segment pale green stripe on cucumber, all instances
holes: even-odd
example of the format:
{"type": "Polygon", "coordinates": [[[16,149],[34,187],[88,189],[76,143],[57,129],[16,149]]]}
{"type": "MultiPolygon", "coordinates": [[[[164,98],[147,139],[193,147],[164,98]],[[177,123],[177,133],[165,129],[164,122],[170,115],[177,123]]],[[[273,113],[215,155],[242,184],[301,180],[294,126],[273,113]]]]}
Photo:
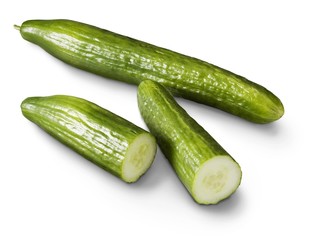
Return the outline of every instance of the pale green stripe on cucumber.
{"type": "Polygon", "coordinates": [[[30,20],[25,22],[20,26],[15,26],[20,32],[23,38],[38,45],[57,58],[69,64],[81,69],[106,77],[137,85],[144,80],[152,80],[162,84],[177,96],[215,107],[253,122],[260,123],[268,123],[279,119],[284,113],[284,108],[278,97],[264,87],[236,74],[206,62],[137,40],[83,23],[69,20],[30,20]]]}
{"type": "Polygon", "coordinates": [[[155,138],[151,134],[139,127],[115,114],[87,100],[71,96],[59,95],[44,97],[31,97],[24,100],[21,105],[22,112],[25,117],[36,124],[58,140],[89,160],[118,177],[126,182],[135,182],[146,172],[151,165],[154,159],[157,147],[155,138]]]}
{"type": "Polygon", "coordinates": [[[180,179],[195,201],[201,204],[215,204],[234,193],[240,184],[242,173],[239,165],[217,142],[211,135],[190,116],[187,113],[175,100],[171,94],[161,85],[155,82],[147,80],[142,82],[138,88],[138,105],[142,116],[151,133],[155,136],[161,149],[180,179]]]}

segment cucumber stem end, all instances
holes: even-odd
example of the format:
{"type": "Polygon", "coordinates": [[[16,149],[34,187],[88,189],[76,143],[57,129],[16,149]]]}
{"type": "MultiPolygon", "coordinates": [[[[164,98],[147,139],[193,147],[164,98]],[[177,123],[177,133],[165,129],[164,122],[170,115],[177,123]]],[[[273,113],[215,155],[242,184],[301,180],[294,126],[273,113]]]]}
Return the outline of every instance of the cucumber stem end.
{"type": "Polygon", "coordinates": [[[21,26],[15,25],[14,23],[14,28],[19,31],[20,31],[21,26]]]}

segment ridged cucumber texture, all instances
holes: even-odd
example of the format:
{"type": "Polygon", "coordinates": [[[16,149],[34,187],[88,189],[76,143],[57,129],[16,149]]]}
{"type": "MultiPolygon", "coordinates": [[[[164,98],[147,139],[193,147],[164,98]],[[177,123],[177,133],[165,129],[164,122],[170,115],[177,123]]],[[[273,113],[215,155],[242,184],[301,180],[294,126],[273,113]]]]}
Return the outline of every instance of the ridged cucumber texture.
{"type": "Polygon", "coordinates": [[[18,28],[23,38],[39,46],[57,58],[69,64],[81,69],[106,77],[137,85],[144,80],[152,80],[162,84],[170,90],[175,95],[217,108],[256,123],[268,123],[279,119],[284,113],[284,108],[278,97],[264,87],[236,74],[204,61],[134,39],[86,24],[70,20],[30,20],[25,22],[18,28]]]}
{"type": "Polygon", "coordinates": [[[92,162],[123,180],[126,182],[135,182],[146,172],[151,165],[154,159],[156,151],[156,140],[151,134],[139,127],[119,116],[87,100],[71,96],[58,95],[43,97],[31,97],[24,100],[21,105],[22,112],[25,117],[36,124],[52,136],[92,162]]]}
{"type": "Polygon", "coordinates": [[[210,134],[191,117],[187,113],[175,100],[171,94],[162,86],[155,82],[146,80],[140,84],[138,90],[138,105],[143,118],[152,134],[156,137],[158,144],[179,178],[191,195],[195,201],[201,204],[215,204],[233,194],[240,184],[242,173],[239,165],[210,134]]]}

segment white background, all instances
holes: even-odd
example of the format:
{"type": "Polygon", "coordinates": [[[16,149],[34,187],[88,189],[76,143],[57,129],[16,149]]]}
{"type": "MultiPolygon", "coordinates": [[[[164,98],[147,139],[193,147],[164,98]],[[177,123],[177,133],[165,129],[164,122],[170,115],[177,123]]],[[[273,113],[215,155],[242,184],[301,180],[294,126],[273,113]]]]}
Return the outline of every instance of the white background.
{"type": "Polygon", "coordinates": [[[20,239],[175,239],[283,239],[310,239],[311,190],[310,123],[310,110],[311,16],[308,1],[139,1],[135,0],[127,1],[57,1],[12,0],[0,2],[1,29],[0,44],[1,55],[0,82],[1,123],[0,188],[0,240],[20,239]],[[127,184],[89,162],[56,141],[22,116],[19,103],[26,97],[65,94],[86,98],[145,128],[136,104],[136,87],[96,76],[73,68],[52,57],[38,47],[22,39],[18,31],[13,29],[13,24],[20,24],[27,19],[42,19],[65,18],[88,23],[205,60],[244,76],[268,88],[283,101],[286,113],[282,119],[272,124],[257,125],[203,105],[180,99],[177,100],[241,165],[243,172],[242,185],[232,197],[214,206],[204,206],[196,204],[189,195],[159,150],[153,166],[137,183],[127,184]]]}

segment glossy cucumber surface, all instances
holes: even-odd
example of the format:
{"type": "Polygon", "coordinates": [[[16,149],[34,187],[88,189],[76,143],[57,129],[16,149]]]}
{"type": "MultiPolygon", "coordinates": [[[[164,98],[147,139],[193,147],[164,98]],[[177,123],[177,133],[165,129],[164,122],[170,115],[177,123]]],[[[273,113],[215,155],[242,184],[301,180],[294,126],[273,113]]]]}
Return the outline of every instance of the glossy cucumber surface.
{"type": "Polygon", "coordinates": [[[231,195],[237,189],[240,184],[242,173],[239,165],[210,134],[191,117],[187,113],[175,100],[171,94],[161,85],[152,81],[143,81],[138,88],[138,103],[141,114],[151,133],[155,136],[162,151],[170,163],[179,178],[196,202],[203,204],[215,204],[231,195]]]}
{"type": "Polygon", "coordinates": [[[22,112],[25,117],[36,124],[55,138],[89,160],[118,177],[127,182],[133,182],[137,181],[139,177],[145,173],[152,163],[154,159],[156,151],[156,142],[154,137],[149,133],[141,128],[113,113],[87,100],[71,96],[59,95],[44,97],[31,97],[24,100],[21,105],[22,112]]]}
{"type": "Polygon", "coordinates": [[[278,97],[264,87],[236,74],[204,61],[147,43],[86,24],[70,20],[61,20],[30,20],[23,23],[20,27],[16,26],[23,38],[39,46],[57,58],[73,66],[99,75],[137,85],[144,80],[151,80],[161,83],[175,95],[217,108],[256,123],[268,123],[279,119],[284,113],[284,108],[278,97]]]}

